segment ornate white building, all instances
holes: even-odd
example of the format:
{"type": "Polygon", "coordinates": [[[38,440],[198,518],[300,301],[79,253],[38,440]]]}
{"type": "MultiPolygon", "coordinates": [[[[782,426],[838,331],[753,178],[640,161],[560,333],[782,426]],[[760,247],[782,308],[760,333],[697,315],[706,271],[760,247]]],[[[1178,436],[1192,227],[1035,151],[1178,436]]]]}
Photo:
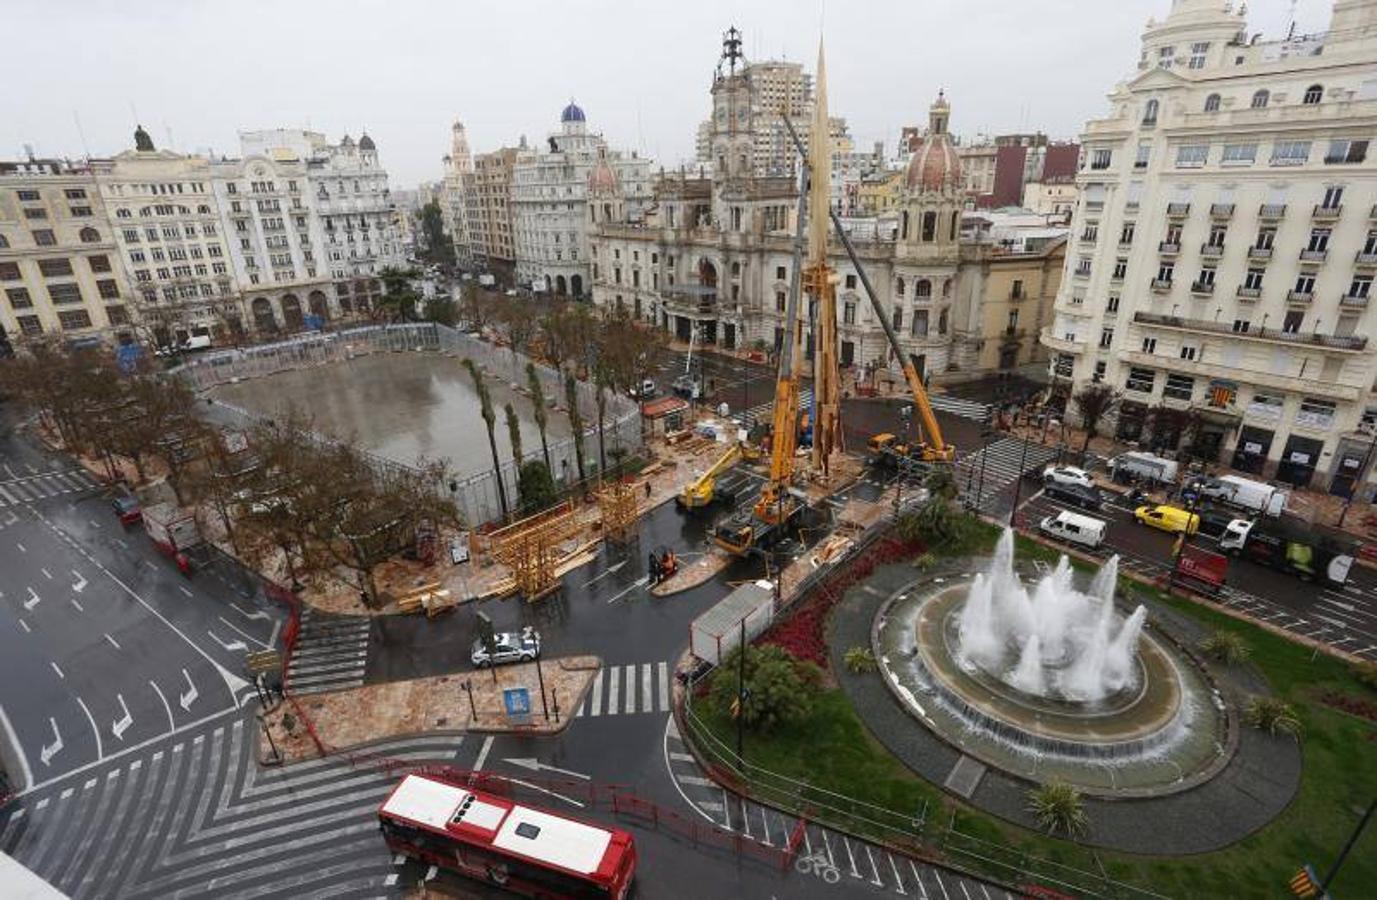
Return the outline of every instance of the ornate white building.
{"type": "Polygon", "coordinates": [[[473,159],[463,124],[456,120],[452,126],[450,152],[442,158],[444,170],[437,199],[446,232],[450,235],[458,265],[463,268],[472,268],[475,264],[468,206],[468,182],[474,171],[473,159]]]}
{"type": "Polygon", "coordinates": [[[650,163],[633,152],[628,155],[610,150],[602,136],[588,131],[584,111],[572,101],[562,110],[560,130],[548,136],[546,149],[527,148],[516,155],[511,174],[511,208],[518,281],[539,290],[578,297],[587,293],[591,278],[589,231],[595,216],[590,199],[592,181],[597,169],[600,190],[607,185],[603,173],[610,173],[628,215],[638,215],[650,195],[650,163]]]}
{"type": "Polygon", "coordinates": [[[1377,266],[1377,175],[1368,151],[1377,120],[1377,0],[1335,0],[1329,32],[1269,42],[1249,39],[1243,10],[1215,0],[1174,0],[1167,18],[1146,25],[1137,73],[1109,93],[1109,114],[1086,124],[1067,271],[1055,307],[1055,320],[1041,338],[1054,354],[1054,372],[1077,387],[1100,380],[1124,392],[1115,427],[1119,436],[1173,447],[1189,439],[1197,453],[1254,473],[1347,495],[1364,475],[1377,421],[1371,290],[1377,266]],[[1152,408],[1190,410],[1200,423],[1183,434],[1153,428],[1152,408]]]}

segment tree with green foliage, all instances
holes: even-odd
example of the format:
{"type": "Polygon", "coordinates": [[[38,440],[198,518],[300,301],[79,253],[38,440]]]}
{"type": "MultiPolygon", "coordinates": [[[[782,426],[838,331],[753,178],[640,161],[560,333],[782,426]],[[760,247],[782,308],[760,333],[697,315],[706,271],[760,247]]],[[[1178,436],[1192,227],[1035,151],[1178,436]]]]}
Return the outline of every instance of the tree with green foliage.
{"type": "Polygon", "coordinates": [[[410,322],[416,319],[416,307],[421,299],[412,282],[419,274],[415,269],[401,269],[389,266],[380,271],[377,275],[384,285],[384,294],[378,305],[378,312],[386,312],[391,321],[410,322]]]}
{"type": "Polygon", "coordinates": [[[551,471],[551,464],[547,440],[547,402],[543,391],[543,387],[534,363],[527,361],[526,372],[529,388],[534,409],[534,418],[539,434],[544,462],[547,472],[551,471]]]}
{"type": "Polygon", "coordinates": [[[528,515],[537,513],[553,505],[558,499],[558,492],[548,467],[541,460],[531,460],[520,465],[518,481],[519,499],[522,510],[528,515]]]}
{"type": "Polygon", "coordinates": [[[1090,383],[1072,395],[1071,399],[1080,417],[1085,436],[1082,452],[1088,450],[1090,442],[1097,434],[1099,424],[1118,404],[1120,397],[1119,393],[1106,383],[1090,383]]]}
{"type": "Polygon", "coordinates": [[[518,470],[524,455],[523,450],[519,419],[513,404],[509,402],[504,405],[505,418],[508,431],[509,442],[512,450],[513,458],[517,465],[518,470]]]}
{"type": "Polygon", "coordinates": [[[1085,834],[1089,824],[1080,793],[1076,788],[1061,780],[1053,779],[1027,792],[1027,807],[1042,828],[1051,834],[1062,833],[1072,838],[1085,834]]]}
{"type": "Polygon", "coordinates": [[[427,321],[450,327],[454,326],[458,319],[458,307],[453,298],[446,293],[438,293],[424,301],[423,318],[427,321]]]}
{"type": "Polygon", "coordinates": [[[509,510],[505,489],[501,473],[501,466],[495,436],[495,416],[490,395],[486,386],[482,373],[474,363],[472,359],[466,358],[463,363],[474,382],[476,392],[480,398],[481,414],[486,426],[500,506],[504,520],[509,516],[509,510]]]}
{"type": "Polygon", "coordinates": [[[594,364],[592,373],[595,390],[595,401],[597,416],[599,471],[606,472],[605,425],[605,417],[608,394],[614,390],[615,376],[612,367],[608,362],[608,354],[602,354],[594,364]]]}
{"type": "Polygon", "coordinates": [[[444,266],[453,267],[455,263],[455,254],[452,242],[444,227],[442,212],[438,202],[432,201],[424,206],[421,211],[421,229],[426,258],[432,262],[444,266]]]}
{"type": "Polygon", "coordinates": [[[742,717],[747,728],[763,733],[806,719],[812,708],[812,695],[821,682],[821,672],[814,664],[797,660],[776,644],[746,648],[743,684],[740,648],[732,650],[719,666],[713,678],[709,693],[710,701],[724,714],[742,717]]]}
{"type": "Polygon", "coordinates": [[[581,483],[585,478],[585,468],[583,438],[583,424],[578,405],[577,382],[573,374],[567,374],[565,382],[566,401],[568,405],[568,414],[574,442],[578,479],[581,483]]]}
{"type": "Polygon", "coordinates": [[[1302,727],[1300,720],[1292,706],[1280,698],[1268,696],[1269,697],[1255,697],[1250,700],[1244,710],[1244,720],[1248,725],[1273,735],[1288,735],[1299,737],[1302,727]]]}

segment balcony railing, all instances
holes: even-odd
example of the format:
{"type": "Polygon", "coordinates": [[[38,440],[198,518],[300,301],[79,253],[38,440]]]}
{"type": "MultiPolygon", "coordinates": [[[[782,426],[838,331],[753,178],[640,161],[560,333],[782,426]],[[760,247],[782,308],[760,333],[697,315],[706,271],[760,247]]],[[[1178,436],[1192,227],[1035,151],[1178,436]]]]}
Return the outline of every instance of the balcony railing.
{"type": "Polygon", "coordinates": [[[1174,255],[1180,253],[1180,246],[1179,242],[1165,241],[1159,242],[1159,252],[1165,254],[1174,255]]]}
{"type": "Polygon", "coordinates": [[[1377,266],[1377,252],[1368,252],[1364,250],[1359,250],[1355,257],[1355,264],[1363,266],[1377,266]]]}
{"type": "Polygon", "coordinates": [[[1322,204],[1318,204],[1314,207],[1312,217],[1317,220],[1333,220],[1338,219],[1341,215],[1342,209],[1342,205],[1326,206],[1322,204]]]}
{"type": "Polygon", "coordinates": [[[1283,217],[1286,210],[1286,204],[1264,204],[1260,207],[1259,214],[1259,218],[1266,220],[1275,220],[1283,217]]]}
{"type": "Polygon", "coordinates": [[[1288,292],[1287,297],[1288,302],[1295,303],[1310,303],[1313,299],[1313,291],[1302,291],[1294,289],[1288,292]]]}
{"type": "Polygon", "coordinates": [[[1245,286],[1241,286],[1236,291],[1237,297],[1241,300],[1250,301],[1257,300],[1261,294],[1261,288],[1249,287],[1245,286]]]}
{"type": "Polygon", "coordinates": [[[1201,256],[1209,258],[1218,258],[1222,256],[1224,252],[1224,246],[1219,244],[1206,243],[1201,245],[1200,252],[1201,256]]]}
{"type": "Polygon", "coordinates": [[[1254,260],[1268,260],[1272,257],[1273,249],[1269,247],[1250,246],[1248,250],[1248,258],[1254,260]]]}
{"type": "Polygon", "coordinates": [[[1131,250],[1133,245],[1131,241],[1120,241],[1117,246],[1118,249],[1122,251],[1127,251],[1131,250]]]}
{"type": "Polygon", "coordinates": [[[1313,250],[1307,249],[1300,252],[1299,257],[1302,262],[1313,263],[1317,263],[1324,262],[1327,257],[1327,250],[1313,250]]]}
{"type": "Polygon", "coordinates": [[[1075,277],[1084,279],[1089,277],[1092,271],[1088,268],[1076,268],[1073,273],[1075,277]]]}
{"type": "Polygon", "coordinates": [[[1346,294],[1341,297],[1340,303],[1342,307],[1362,309],[1367,307],[1369,299],[1367,295],[1346,294]]]}
{"type": "Polygon", "coordinates": [[[1204,295],[1208,296],[1213,294],[1215,286],[1214,282],[1210,281],[1193,281],[1190,291],[1194,294],[1204,295]]]}
{"type": "Polygon", "coordinates": [[[1166,293],[1170,291],[1172,286],[1172,281],[1169,279],[1153,279],[1151,282],[1151,288],[1154,292],[1161,293],[1166,293]]]}
{"type": "Polygon", "coordinates": [[[1325,334],[1292,332],[1266,328],[1251,328],[1245,332],[1234,332],[1232,323],[1226,323],[1144,312],[1136,312],[1133,319],[1136,324],[1151,325],[1193,331],[1224,334],[1236,339],[1265,340],[1320,346],[1353,351],[1362,350],[1367,346],[1368,338],[1360,335],[1344,336],[1325,334]]]}
{"type": "Polygon", "coordinates": [[[1211,217],[1216,218],[1228,218],[1233,215],[1235,208],[1235,204],[1231,203],[1216,203],[1211,205],[1210,210],[1211,217]]]}
{"type": "Polygon", "coordinates": [[[1188,215],[1190,210],[1190,203],[1183,203],[1178,202],[1174,203],[1169,203],[1167,207],[1167,215],[1171,217],[1184,217],[1188,215]]]}

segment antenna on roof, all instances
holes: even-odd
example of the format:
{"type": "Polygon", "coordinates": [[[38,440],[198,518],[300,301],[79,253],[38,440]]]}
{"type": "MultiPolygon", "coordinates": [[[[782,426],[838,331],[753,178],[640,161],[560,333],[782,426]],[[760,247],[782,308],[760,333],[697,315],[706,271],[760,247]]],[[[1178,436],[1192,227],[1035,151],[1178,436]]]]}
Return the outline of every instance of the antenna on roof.
{"type": "Polygon", "coordinates": [[[73,108],[73,113],[74,121],[85,153],[88,160],[91,156],[90,151],[81,121],[77,110],[73,108]]]}

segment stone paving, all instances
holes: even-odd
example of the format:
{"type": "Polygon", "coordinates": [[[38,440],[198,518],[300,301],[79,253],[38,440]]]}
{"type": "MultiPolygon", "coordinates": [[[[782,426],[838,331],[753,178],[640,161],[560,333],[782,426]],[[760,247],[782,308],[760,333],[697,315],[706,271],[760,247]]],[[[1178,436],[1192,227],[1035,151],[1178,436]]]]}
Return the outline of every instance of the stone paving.
{"type": "MultiPolygon", "coordinates": [[[[1083,843],[1124,852],[1170,855],[1207,852],[1226,847],[1268,823],[1287,806],[1299,787],[1302,762],[1300,747],[1292,738],[1270,736],[1243,726],[1235,754],[1221,773],[1198,788],[1158,799],[1084,799],[1090,827],[1083,843]]],[[[907,564],[880,567],[867,581],[851,589],[835,607],[829,624],[832,671],[868,728],[887,749],[918,775],[936,785],[944,785],[963,755],[911,716],[876,674],[854,675],[844,665],[844,653],[851,646],[870,646],[873,618],[887,599],[918,578],[942,573],[937,569],[923,575],[907,564]]],[[[1037,828],[1024,806],[1031,783],[989,768],[967,801],[980,809],[1027,828],[1037,828]]],[[[1253,668],[1225,669],[1211,666],[1211,671],[1230,701],[1266,691],[1266,683],[1253,668]]],[[[1145,599],[1153,623],[1191,645],[1205,633],[1195,621],[1145,599]]]]}

